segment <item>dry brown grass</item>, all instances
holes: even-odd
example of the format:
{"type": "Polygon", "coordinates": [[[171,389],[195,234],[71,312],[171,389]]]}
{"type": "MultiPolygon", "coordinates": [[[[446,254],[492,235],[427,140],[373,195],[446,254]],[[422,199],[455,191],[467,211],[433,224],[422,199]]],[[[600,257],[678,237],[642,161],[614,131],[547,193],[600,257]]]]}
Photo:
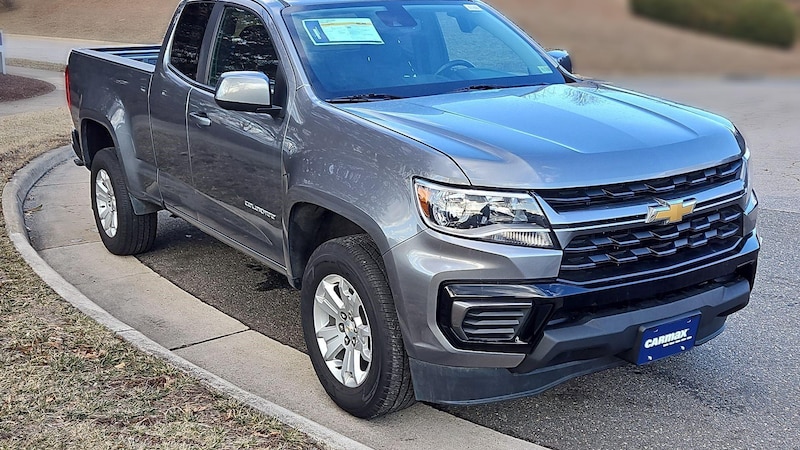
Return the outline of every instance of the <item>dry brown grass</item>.
{"type": "Polygon", "coordinates": [[[65,72],[66,64],[61,64],[18,58],[7,58],[6,63],[10,66],[15,66],[43,70],[58,72],[65,72]]]}
{"type": "Polygon", "coordinates": [[[160,42],[166,28],[179,1],[147,0],[135,1],[83,0],[78,1],[66,0],[17,0],[17,7],[10,11],[0,10],[0,28],[8,33],[138,43],[160,42]]]}
{"type": "MultiPolygon", "coordinates": [[[[31,159],[44,151],[62,146],[69,142],[69,137],[72,124],[66,108],[58,108],[40,112],[0,117],[0,185],[4,186],[9,177],[31,159]]],[[[1,236],[5,237],[4,228],[1,236]]],[[[0,226],[5,224],[1,221],[0,226]]]]}
{"type": "Polygon", "coordinates": [[[547,48],[567,48],[572,55],[577,70],[587,75],[610,74],[707,75],[800,75],[800,44],[788,51],[753,45],[679,29],[635,17],[630,13],[627,0],[488,0],[494,5],[506,13],[547,48]]]}
{"type": "MultiPolygon", "coordinates": [[[[0,449],[86,448],[178,449],[187,448],[317,448],[308,437],[206,388],[194,380],[156,358],[143,354],[66,303],[38,278],[17,253],[6,234],[4,218],[0,213],[0,449]]],[[[65,109],[57,109],[0,118],[0,191],[14,172],[40,153],[67,144],[71,122],[65,109]]]]}

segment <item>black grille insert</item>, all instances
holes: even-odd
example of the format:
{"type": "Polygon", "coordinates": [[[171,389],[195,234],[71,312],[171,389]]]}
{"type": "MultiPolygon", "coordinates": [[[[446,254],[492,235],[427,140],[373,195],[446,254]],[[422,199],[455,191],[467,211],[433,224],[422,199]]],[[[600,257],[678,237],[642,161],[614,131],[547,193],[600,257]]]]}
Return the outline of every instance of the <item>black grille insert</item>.
{"type": "Polygon", "coordinates": [[[557,300],[550,299],[547,292],[540,290],[536,285],[496,284],[459,284],[455,283],[441,287],[436,321],[451,343],[458,348],[476,350],[520,352],[526,351],[541,338],[541,331],[556,306],[557,300]]]}
{"type": "Polygon", "coordinates": [[[537,190],[536,192],[557,212],[569,211],[581,208],[620,203],[649,197],[662,196],[667,194],[671,197],[700,188],[706,189],[732,181],[740,177],[743,163],[740,159],[729,163],[706,169],[675,176],[636,182],[592,187],[554,190],[537,190]]]}
{"type": "Polygon", "coordinates": [[[461,324],[455,324],[455,329],[461,331],[466,341],[473,342],[513,342],[530,309],[531,304],[522,304],[520,305],[507,305],[498,307],[492,306],[476,306],[468,309],[461,324]]]}
{"type": "Polygon", "coordinates": [[[666,269],[685,262],[705,259],[710,256],[736,249],[743,237],[743,213],[739,207],[732,206],[717,211],[692,215],[681,223],[670,225],[645,225],[620,231],[582,235],[573,239],[565,248],[561,267],[560,278],[567,281],[582,282],[612,278],[654,270],[666,269]],[[637,263],[633,269],[630,263],[637,263]]]}

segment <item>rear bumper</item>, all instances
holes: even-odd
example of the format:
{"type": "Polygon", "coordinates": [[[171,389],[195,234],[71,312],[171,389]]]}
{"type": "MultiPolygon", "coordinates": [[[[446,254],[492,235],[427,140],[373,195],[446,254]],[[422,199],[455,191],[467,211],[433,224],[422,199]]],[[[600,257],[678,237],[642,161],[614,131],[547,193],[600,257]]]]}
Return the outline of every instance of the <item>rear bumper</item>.
{"type": "Polygon", "coordinates": [[[496,368],[471,368],[439,365],[411,358],[410,362],[415,391],[418,400],[447,404],[475,404],[517,398],[537,394],[575,377],[618,366],[633,358],[639,329],[643,325],[683,315],[690,312],[700,312],[701,319],[696,339],[696,345],[705,343],[722,332],[728,315],[746,306],[750,299],[751,280],[741,279],[666,304],[593,318],[579,325],[545,330],[542,338],[532,352],[528,354],[520,365],[514,369],[496,368]],[[543,361],[551,361],[547,367],[536,368],[543,361]]]}

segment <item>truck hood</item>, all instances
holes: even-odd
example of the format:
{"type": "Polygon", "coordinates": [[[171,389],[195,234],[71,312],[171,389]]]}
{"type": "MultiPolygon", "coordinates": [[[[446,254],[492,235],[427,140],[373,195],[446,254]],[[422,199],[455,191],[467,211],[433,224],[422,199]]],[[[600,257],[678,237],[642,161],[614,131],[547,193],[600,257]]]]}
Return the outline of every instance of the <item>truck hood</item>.
{"type": "Polygon", "coordinates": [[[343,109],[437,149],[453,159],[475,186],[518,189],[553,188],[599,185],[663,177],[711,166],[736,157],[740,153],[731,122],[706,112],[628,91],[589,82],[459,93],[398,100],[346,105],[343,109]]]}

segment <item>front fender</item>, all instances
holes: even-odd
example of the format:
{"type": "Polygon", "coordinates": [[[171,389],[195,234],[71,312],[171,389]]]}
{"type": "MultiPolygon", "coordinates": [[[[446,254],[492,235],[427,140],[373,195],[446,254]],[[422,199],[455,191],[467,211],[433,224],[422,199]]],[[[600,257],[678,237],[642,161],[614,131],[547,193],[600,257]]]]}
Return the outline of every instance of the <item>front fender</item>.
{"type": "MultiPolygon", "coordinates": [[[[450,184],[468,185],[469,181],[459,167],[448,157],[434,148],[406,137],[377,124],[321,102],[313,101],[302,89],[297,92],[298,107],[289,115],[283,153],[284,179],[286,193],[283,211],[284,233],[288,237],[288,229],[295,206],[301,203],[319,206],[346,218],[369,234],[384,257],[393,248],[420,233],[424,226],[418,213],[413,185],[414,179],[419,177],[450,184]]],[[[408,307],[397,288],[399,282],[396,272],[389,270],[387,274],[404,336],[411,336],[408,307]]],[[[289,261],[286,261],[290,278],[296,277],[289,261]]],[[[287,248],[287,260],[291,259],[291,249],[287,248]]]]}
{"type": "Polygon", "coordinates": [[[297,104],[303,106],[294,109],[289,117],[283,147],[286,198],[284,206],[284,223],[288,223],[293,206],[301,201],[321,206],[350,220],[368,232],[383,253],[417,234],[422,225],[418,215],[413,184],[414,178],[421,177],[445,183],[467,185],[469,181],[459,167],[449,158],[439,151],[379,125],[327,104],[313,100],[301,90],[297,95],[297,104]]]}

